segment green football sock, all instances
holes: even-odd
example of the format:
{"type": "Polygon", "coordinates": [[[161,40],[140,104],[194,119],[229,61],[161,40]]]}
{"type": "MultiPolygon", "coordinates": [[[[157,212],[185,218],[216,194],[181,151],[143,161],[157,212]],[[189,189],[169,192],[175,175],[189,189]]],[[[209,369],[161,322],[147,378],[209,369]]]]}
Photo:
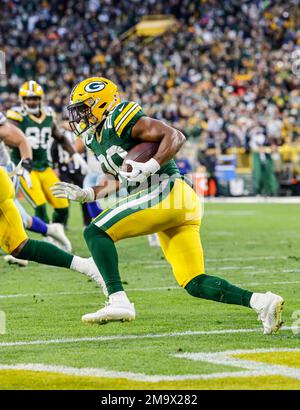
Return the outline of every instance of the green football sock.
{"type": "Polygon", "coordinates": [[[74,256],[64,251],[50,243],[29,239],[25,245],[22,249],[18,254],[17,257],[21,259],[29,260],[48,265],[62,267],[66,268],[70,268],[74,256]]]}
{"type": "Polygon", "coordinates": [[[118,255],[113,241],[104,231],[92,224],[91,224],[85,229],[84,235],[87,245],[100,272],[103,277],[106,284],[109,295],[116,292],[124,290],[122,285],[118,267],[118,255]]]}
{"type": "Polygon", "coordinates": [[[250,300],[253,293],[238,287],[221,278],[204,274],[201,274],[192,279],[186,286],[185,288],[189,294],[195,297],[211,300],[223,303],[241,305],[248,307],[250,306],[250,300]]]}
{"type": "Polygon", "coordinates": [[[41,219],[46,223],[48,224],[49,222],[49,218],[47,214],[47,211],[46,204],[42,204],[44,205],[37,206],[35,209],[35,216],[40,218],[41,219]]]}
{"type": "Polygon", "coordinates": [[[52,219],[53,223],[59,223],[64,225],[65,227],[66,225],[68,220],[69,212],[69,207],[65,207],[67,208],[55,208],[53,214],[52,219]]]}

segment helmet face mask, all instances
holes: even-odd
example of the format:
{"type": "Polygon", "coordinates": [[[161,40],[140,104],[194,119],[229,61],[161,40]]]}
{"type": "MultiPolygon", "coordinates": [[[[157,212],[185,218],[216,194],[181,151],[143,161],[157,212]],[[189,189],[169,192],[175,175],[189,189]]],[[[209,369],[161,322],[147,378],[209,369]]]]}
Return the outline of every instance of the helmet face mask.
{"type": "Polygon", "coordinates": [[[69,122],[71,130],[78,136],[89,130],[90,128],[95,126],[98,121],[96,117],[92,113],[92,108],[84,102],[78,102],[80,103],[70,104],[67,108],[69,111],[69,122]]]}

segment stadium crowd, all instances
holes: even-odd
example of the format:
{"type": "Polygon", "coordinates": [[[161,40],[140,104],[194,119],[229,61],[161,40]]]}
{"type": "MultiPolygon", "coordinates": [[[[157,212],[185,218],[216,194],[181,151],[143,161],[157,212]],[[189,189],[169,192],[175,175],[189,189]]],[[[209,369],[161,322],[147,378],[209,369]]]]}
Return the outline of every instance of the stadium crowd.
{"type": "Polygon", "coordinates": [[[21,0],[4,0],[0,33],[0,48],[6,52],[7,76],[0,77],[0,106],[9,107],[16,101],[18,86],[25,80],[33,78],[45,88],[48,102],[60,113],[66,105],[69,92],[75,83],[90,75],[103,75],[118,83],[126,98],[138,101],[149,115],[169,121],[191,138],[196,138],[202,150],[215,149],[223,152],[235,146],[249,151],[261,146],[281,146],[285,144],[299,144],[300,118],[300,73],[294,73],[292,53],[300,44],[300,15],[299,0],[289,2],[261,0],[242,1],[232,0],[221,2],[214,0],[169,0],[163,3],[152,0],[70,0],[62,2],[55,0],[25,2],[21,0]],[[149,41],[134,36],[125,41],[120,41],[119,36],[148,14],[174,14],[178,24],[170,31],[149,41]]]}

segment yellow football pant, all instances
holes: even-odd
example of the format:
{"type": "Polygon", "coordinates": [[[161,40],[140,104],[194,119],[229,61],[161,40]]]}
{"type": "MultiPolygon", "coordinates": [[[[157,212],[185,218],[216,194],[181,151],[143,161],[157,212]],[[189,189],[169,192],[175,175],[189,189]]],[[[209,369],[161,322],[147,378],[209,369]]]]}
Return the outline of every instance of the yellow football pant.
{"type": "Polygon", "coordinates": [[[22,220],[18,210],[14,202],[14,198],[15,194],[14,189],[12,182],[4,169],[0,167],[0,247],[7,253],[12,253],[22,242],[28,238],[24,228],[22,220]]]}
{"type": "Polygon", "coordinates": [[[196,276],[204,273],[204,263],[203,252],[200,239],[201,203],[195,191],[185,182],[181,179],[176,179],[171,186],[167,182],[158,193],[139,193],[128,197],[118,202],[118,204],[104,211],[93,220],[94,224],[103,230],[115,241],[131,237],[145,235],[157,232],[165,257],[171,265],[176,279],[180,286],[184,287],[196,276]]]}
{"type": "Polygon", "coordinates": [[[54,208],[58,209],[65,208],[69,206],[68,200],[55,197],[50,189],[55,183],[60,181],[52,169],[49,166],[46,170],[42,171],[31,171],[30,175],[33,187],[29,188],[25,181],[23,177],[20,177],[21,187],[22,191],[27,199],[34,208],[38,206],[43,205],[47,202],[54,208]]]}

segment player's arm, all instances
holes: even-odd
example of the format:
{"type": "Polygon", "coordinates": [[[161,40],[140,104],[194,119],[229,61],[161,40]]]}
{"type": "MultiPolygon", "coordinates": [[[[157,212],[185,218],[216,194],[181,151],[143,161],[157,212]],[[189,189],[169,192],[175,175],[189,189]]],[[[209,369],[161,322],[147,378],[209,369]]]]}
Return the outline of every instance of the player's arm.
{"type": "Polygon", "coordinates": [[[73,146],[67,137],[59,130],[58,126],[55,121],[54,121],[52,129],[52,135],[55,140],[60,144],[61,144],[64,150],[69,153],[71,159],[74,161],[75,169],[81,168],[82,173],[85,174],[88,172],[88,167],[85,160],[83,158],[78,151],[77,152],[76,146],[73,146]]]}
{"type": "Polygon", "coordinates": [[[80,137],[76,138],[74,146],[75,147],[75,151],[81,154],[83,154],[86,150],[86,148],[84,142],[79,138],[80,137]]]}
{"type": "Polygon", "coordinates": [[[131,138],[141,142],[160,142],[159,147],[154,157],[143,163],[126,159],[126,163],[132,167],[130,172],[120,170],[120,176],[126,179],[130,182],[135,182],[140,183],[160,170],[161,166],[173,158],[185,142],[185,136],[178,130],[169,126],[163,122],[152,118],[143,116],[136,123],[133,127],[131,133],[131,138]]]}
{"type": "Polygon", "coordinates": [[[11,147],[16,147],[19,149],[21,157],[24,165],[24,160],[32,160],[32,150],[30,145],[22,131],[15,125],[8,121],[7,121],[2,125],[0,127],[0,139],[4,141],[5,144],[11,147]]]}
{"type": "Polygon", "coordinates": [[[180,149],[184,143],[186,139],[184,135],[178,130],[168,125],[161,121],[145,116],[140,118],[132,128],[131,137],[142,142],[160,142],[160,144],[157,152],[154,156],[153,159],[157,161],[160,166],[161,166],[173,158],[180,149]]]}
{"type": "Polygon", "coordinates": [[[60,144],[61,144],[64,150],[68,152],[71,157],[76,153],[76,152],[70,141],[68,139],[59,129],[59,128],[56,122],[54,122],[52,128],[52,135],[55,140],[60,144]]]}
{"type": "Polygon", "coordinates": [[[94,198],[97,199],[104,198],[113,193],[115,193],[119,190],[120,186],[120,183],[113,175],[109,174],[105,174],[105,175],[97,186],[93,186],[92,188],[94,192],[94,198]]]}
{"type": "Polygon", "coordinates": [[[115,179],[112,175],[106,174],[98,186],[91,187],[83,189],[76,185],[64,182],[57,182],[51,189],[55,197],[60,198],[66,198],[70,200],[77,201],[82,203],[87,202],[92,202],[98,199],[107,197],[109,195],[118,191],[120,185],[119,181],[115,179]]]}

